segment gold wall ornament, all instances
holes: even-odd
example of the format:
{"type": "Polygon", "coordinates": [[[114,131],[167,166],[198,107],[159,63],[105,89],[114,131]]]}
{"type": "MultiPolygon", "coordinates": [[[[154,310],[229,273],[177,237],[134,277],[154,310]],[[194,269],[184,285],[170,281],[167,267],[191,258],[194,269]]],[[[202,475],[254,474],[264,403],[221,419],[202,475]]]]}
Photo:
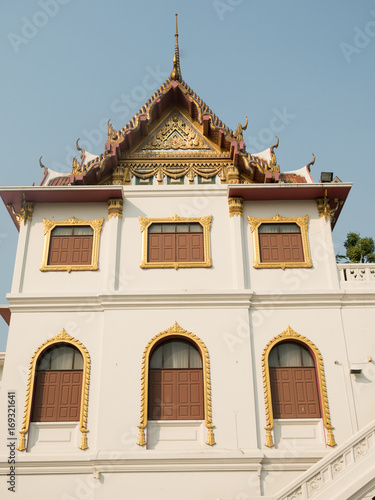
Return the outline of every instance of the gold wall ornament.
{"type": "Polygon", "coordinates": [[[240,182],[240,175],[239,170],[236,166],[232,165],[229,165],[227,169],[227,179],[229,184],[239,184],[240,182]]]}
{"type": "Polygon", "coordinates": [[[26,395],[24,413],[22,427],[20,431],[21,435],[17,449],[23,452],[26,448],[26,435],[29,430],[31,415],[34,388],[36,368],[38,360],[43,351],[53,345],[62,343],[69,344],[77,348],[82,355],[84,364],[83,371],[79,427],[81,434],[81,442],[79,448],[83,450],[88,449],[87,440],[87,426],[88,404],[89,388],[91,361],[90,356],[85,346],[79,341],[71,336],[63,329],[58,335],[46,341],[37,348],[31,359],[26,390],[26,395]]]}
{"type": "Polygon", "coordinates": [[[210,150],[210,148],[193,128],[191,125],[186,122],[178,112],[174,112],[161,127],[149,140],[142,148],[142,150],[179,150],[192,150],[196,149],[203,150],[210,150]]]}
{"type": "Polygon", "coordinates": [[[268,358],[273,347],[280,342],[291,340],[295,340],[306,345],[313,354],[315,361],[315,367],[317,375],[319,396],[320,396],[320,403],[323,422],[328,434],[328,438],[327,442],[328,446],[335,446],[336,444],[333,434],[333,428],[331,424],[327,391],[324,369],[323,360],[321,353],[314,343],[307,338],[297,333],[288,325],[287,329],[272,339],[266,346],[263,352],[262,359],[262,369],[266,418],[266,441],[265,445],[272,448],[274,445],[271,432],[274,426],[271,387],[269,371],[269,365],[268,358]]]}
{"type": "Polygon", "coordinates": [[[324,198],[318,198],[315,200],[317,204],[318,213],[321,218],[324,217],[326,223],[328,219],[332,222],[334,219],[335,212],[336,212],[339,206],[343,204],[343,201],[336,198],[334,200],[335,204],[336,202],[336,207],[332,209],[331,208],[330,204],[330,200],[327,195],[327,189],[325,189],[324,194],[324,198]]]}
{"type": "Polygon", "coordinates": [[[115,217],[122,218],[123,210],[123,200],[121,199],[112,198],[108,200],[108,219],[115,217]]]}
{"type": "Polygon", "coordinates": [[[10,209],[14,216],[15,216],[18,223],[19,224],[20,224],[22,220],[26,226],[26,221],[31,221],[34,210],[35,203],[34,202],[26,201],[26,196],[23,192],[21,206],[19,213],[18,211],[17,213],[14,207],[10,202],[6,205],[8,209],[10,209]]]}
{"type": "Polygon", "coordinates": [[[243,217],[243,198],[241,197],[229,197],[228,199],[229,211],[230,217],[237,216],[243,217]]]}
{"type": "Polygon", "coordinates": [[[159,184],[162,184],[165,177],[173,179],[180,179],[186,176],[189,183],[192,184],[196,176],[200,176],[206,179],[211,179],[217,175],[218,175],[222,183],[226,182],[227,178],[226,172],[227,164],[218,162],[206,165],[199,162],[173,163],[164,163],[162,164],[150,162],[145,164],[135,165],[137,164],[128,164],[129,178],[131,173],[131,175],[139,179],[146,180],[154,176],[159,184]]]}
{"type": "Polygon", "coordinates": [[[141,406],[139,432],[139,438],[137,444],[143,447],[146,443],[144,430],[147,426],[148,420],[148,395],[149,389],[148,385],[149,375],[149,359],[153,349],[156,344],[165,339],[179,337],[186,338],[192,341],[198,348],[202,357],[204,388],[204,409],[205,425],[208,431],[208,438],[206,444],[210,446],[216,444],[214,438],[212,418],[211,383],[209,353],[203,341],[196,335],[181,328],[176,321],[170,328],[156,335],[150,340],[145,349],[142,358],[141,381],[141,406]]]}
{"type": "Polygon", "coordinates": [[[289,218],[278,215],[270,218],[257,218],[249,216],[248,219],[253,235],[253,246],[254,258],[253,267],[258,269],[271,268],[280,268],[284,270],[286,268],[311,268],[312,266],[308,236],[308,215],[294,218],[289,218]],[[300,228],[301,232],[302,246],[304,258],[304,262],[285,262],[263,263],[261,262],[259,238],[259,228],[262,223],[281,223],[296,223],[300,228]]]}
{"type": "Polygon", "coordinates": [[[139,218],[142,237],[141,248],[141,261],[140,266],[142,269],[159,268],[173,268],[176,270],[179,268],[207,268],[212,266],[211,258],[210,239],[210,232],[212,217],[212,215],[208,216],[191,218],[181,217],[175,214],[173,217],[165,218],[148,218],[140,216],[139,218]],[[203,228],[204,256],[204,261],[200,262],[148,262],[148,229],[152,223],[166,224],[169,223],[199,223],[203,228]]]}
{"type": "Polygon", "coordinates": [[[104,219],[104,218],[93,220],[80,220],[73,217],[71,219],[59,221],[53,220],[43,219],[44,229],[44,237],[42,258],[40,271],[65,271],[69,272],[74,271],[94,271],[98,270],[99,245],[100,235],[104,219]],[[52,229],[61,226],[90,226],[93,230],[93,240],[91,264],[85,265],[80,264],[76,265],[49,265],[48,262],[52,229]]]}
{"type": "Polygon", "coordinates": [[[248,119],[246,116],[246,123],[243,127],[239,121],[236,131],[233,134],[236,141],[239,142],[243,141],[243,130],[244,132],[247,128],[248,124],[248,119]]]}

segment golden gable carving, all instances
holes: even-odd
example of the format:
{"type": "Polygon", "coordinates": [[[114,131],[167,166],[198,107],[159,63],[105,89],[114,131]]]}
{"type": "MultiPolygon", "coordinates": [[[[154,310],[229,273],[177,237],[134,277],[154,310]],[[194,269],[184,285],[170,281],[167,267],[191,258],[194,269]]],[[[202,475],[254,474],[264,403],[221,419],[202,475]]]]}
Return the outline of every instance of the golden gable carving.
{"type": "Polygon", "coordinates": [[[196,149],[203,150],[210,150],[209,146],[205,143],[195,130],[186,123],[178,112],[174,112],[166,122],[147,143],[147,144],[142,147],[142,150],[175,150],[179,149],[186,150],[196,149]]]}

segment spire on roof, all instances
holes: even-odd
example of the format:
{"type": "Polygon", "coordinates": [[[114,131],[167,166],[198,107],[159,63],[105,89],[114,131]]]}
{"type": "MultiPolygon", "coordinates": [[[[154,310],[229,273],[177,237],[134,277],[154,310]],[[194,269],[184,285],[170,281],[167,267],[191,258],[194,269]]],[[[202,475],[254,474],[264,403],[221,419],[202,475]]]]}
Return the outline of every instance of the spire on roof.
{"type": "Polygon", "coordinates": [[[181,81],[182,80],[179,55],[178,35],[177,18],[177,14],[175,14],[176,21],[175,32],[175,51],[173,61],[173,69],[170,78],[173,80],[181,81]]]}

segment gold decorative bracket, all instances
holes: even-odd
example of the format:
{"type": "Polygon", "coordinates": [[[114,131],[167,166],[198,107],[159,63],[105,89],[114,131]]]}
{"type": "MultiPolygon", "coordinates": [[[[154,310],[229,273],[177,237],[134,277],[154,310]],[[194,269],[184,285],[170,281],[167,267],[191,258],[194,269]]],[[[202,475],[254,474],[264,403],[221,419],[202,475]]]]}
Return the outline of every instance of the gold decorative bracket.
{"type": "Polygon", "coordinates": [[[141,415],[139,429],[139,438],[137,444],[140,446],[145,446],[146,442],[144,429],[147,427],[148,417],[148,399],[149,361],[151,352],[156,344],[170,337],[174,338],[177,337],[186,338],[193,342],[198,348],[202,357],[203,367],[204,393],[205,425],[208,431],[208,438],[206,444],[210,446],[216,444],[214,438],[212,418],[211,383],[209,353],[203,341],[197,336],[180,327],[176,321],[171,327],[153,337],[146,346],[142,359],[141,384],[141,415]]]}
{"type": "Polygon", "coordinates": [[[112,198],[108,200],[108,219],[115,217],[122,218],[123,210],[123,200],[121,199],[112,198]]]}
{"type": "Polygon", "coordinates": [[[20,224],[22,220],[26,226],[26,221],[31,221],[34,210],[35,203],[34,202],[26,201],[26,197],[25,193],[23,193],[20,211],[18,213],[14,208],[14,206],[10,203],[6,205],[8,209],[10,209],[14,216],[15,216],[18,223],[19,224],[20,224]]]}
{"type": "Polygon", "coordinates": [[[98,270],[99,246],[100,234],[104,220],[105,218],[93,220],[80,220],[73,217],[68,220],[59,221],[43,219],[44,229],[44,238],[42,259],[40,271],[65,271],[69,272],[74,271],[82,271],[89,270],[94,271],[98,270]],[[49,265],[48,261],[52,230],[59,226],[90,226],[93,230],[93,240],[91,264],[85,265],[80,264],[78,265],[49,265]]]}
{"type": "Polygon", "coordinates": [[[266,423],[266,441],[265,446],[270,447],[274,446],[271,432],[274,426],[271,387],[269,371],[269,355],[273,347],[280,342],[290,340],[300,342],[306,345],[313,355],[315,362],[315,368],[317,373],[318,387],[320,398],[323,422],[328,434],[328,438],[327,442],[328,446],[335,446],[336,444],[333,434],[333,428],[331,424],[328,400],[323,361],[321,353],[314,343],[307,338],[297,333],[288,325],[287,329],[272,339],[266,346],[263,352],[262,359],[262,367],[264,394],[265,401],[266,423]]]}
{"type": "Polygon", "coordinates": [[[211,258],[210,237],[210,230],[212,218],[212,215],[203,217],[187,218],[174,215],[173,217],[165,218],[153,218],[139,217],[140,225],[142,236],[141,262],[140,266],[142,269],[153,268],[173,268],[177,270],[179,268],[204,268],[212,266],[211,258]],[[175,222],[188,223],[198,223],[202,225],[203,229],[204,253],[204,261],[200,262],[148,262],[148,229],[152,223],[158,223],[164,224],[169,223],[177,223],[175,222]]]}
{"type": "Polygon", "coordinates": [[[332,209],[331,208],[330,204],[330,200],[327,195],[327,189],[325,189],[324,194],[324,198],[317,198],[316,201],[319,215],[322,219],[323,216],[325,220],[327,223],[327,220],[333,221],[334,219],[334,215],[337,210],[339,206],[343,204],[343,201],[336,198],[334,200],[335,204],[336,202],[336,207],[332,209]]]}
{"type": "Polygon", "coordinates": [[[308,268],[312,267],[309,243],[308,238],[308,215],[296,218],[287,218],[277,214],[276,216],[269,218],[263,218],[247,217],[253,234],[253,240],[254,262],[253,267],[258,269],[267,268],[280,268],[284,270],[286,268],[308,268]],[[300,227],[301,233],[302,243],[304,258],[304,262],[285,262],[263,263],[261,262],[259,238],[259,228],[262,223],[281,223],[295,223],[300,227]]]}
{"type": "Polygon", "coordinates": [[[243,217],[243,198],[241,197],[229,197],[228,199],[229,211],[230,217],[237,216],[243,217]]]}
{"type": "Polygon", "coordinates": [[[71,336],[63,329],[59,334],[40,345],[33,355],[30,364],[26,392],[26,397],[22,427],[20,431],[21,436],[19,441],[18,450],[23,452],[26,448],[26,434],[28,433],[30,422],[35,379],[36,368],[38,360],[43,351],[55,344],[63,343],[72,345],[80,351],[83,357],[83,378],[81,396],[81,403],[79,424],[79,428],[82,435],[79,448],[83,450],[88,449],[87,440],[87,425],[88,403],[90,372],[91,363],[90,356],[85,346],[79,341],[71,336]]]}

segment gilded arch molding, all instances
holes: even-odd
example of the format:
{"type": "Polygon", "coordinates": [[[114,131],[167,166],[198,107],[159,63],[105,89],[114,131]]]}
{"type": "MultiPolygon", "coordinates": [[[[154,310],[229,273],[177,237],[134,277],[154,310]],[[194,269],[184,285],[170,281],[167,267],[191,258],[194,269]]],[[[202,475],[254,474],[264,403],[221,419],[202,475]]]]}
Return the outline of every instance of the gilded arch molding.
{"type": "Polygon", "coordinates": [[[85,346],[76,339],[71,336],[63,329],[59,334],[40,345],[34,353],[31,359],[29,370],[26,392],[26,396],[22,428],[20,431],[21,436],[17,450],[22,451],[26,450],[25,437],[29,430],[35,378],[35,374],[37,362],[40,355],[44,350],[54,344],[61,343],[70,344],[78,349],[82,354],[84,363],[83,370],[83,375],[79,427],[81,434],[81,442],[79,448],[83,450],[88,449],[87,440],[87,425],[88,403],[89,386],[91,362],[90,356],[85,346]]]}
{"type": "Polygon", "coordinates": [[[197,336],[181,328],[176,321],[170,328],[154,336],[145,347],[142,359],[141,384],[141,410],[139,430],[139,438],[137,444],[143,447],[146,443],[144,430],[147,426],[148,418],[148,388],[149,366],[149,358],[152,350],[156,343],[171,336],[177,336],[189,339],[195,343],[199,347],[202,357],[203,365],[204,397],[205,425],[208,431],[208,438],[206,444],[211,446],[215,444],[213,429],[212,418],[211,388],[210,373],[210,366],[208,350],[202,340],[197,336]]]}
{"type": "Polygon", "coordinates": [[[328,400],[323,361],[322,355],[314,343],[307,338],[297,333],[288,325],[287,329],[272,339],[266,346],[263,352],[262,359],[262,370],[265,402],[266,422],[266,441],[265,445],[272,448],[274,444],[271,431],[274,425],[269,367],[268,358],[271,350],[279,342],[287,340],[296,340],[304,344],[313,352],[315,359],[315,363],[318,381],[318,387],[320,399],[323,422],[324,426],[327,430],[328,438],[327,442],[328,446],[335,446],[336,443],[332,432],[333,428],[331,424],[328,400]]]}

